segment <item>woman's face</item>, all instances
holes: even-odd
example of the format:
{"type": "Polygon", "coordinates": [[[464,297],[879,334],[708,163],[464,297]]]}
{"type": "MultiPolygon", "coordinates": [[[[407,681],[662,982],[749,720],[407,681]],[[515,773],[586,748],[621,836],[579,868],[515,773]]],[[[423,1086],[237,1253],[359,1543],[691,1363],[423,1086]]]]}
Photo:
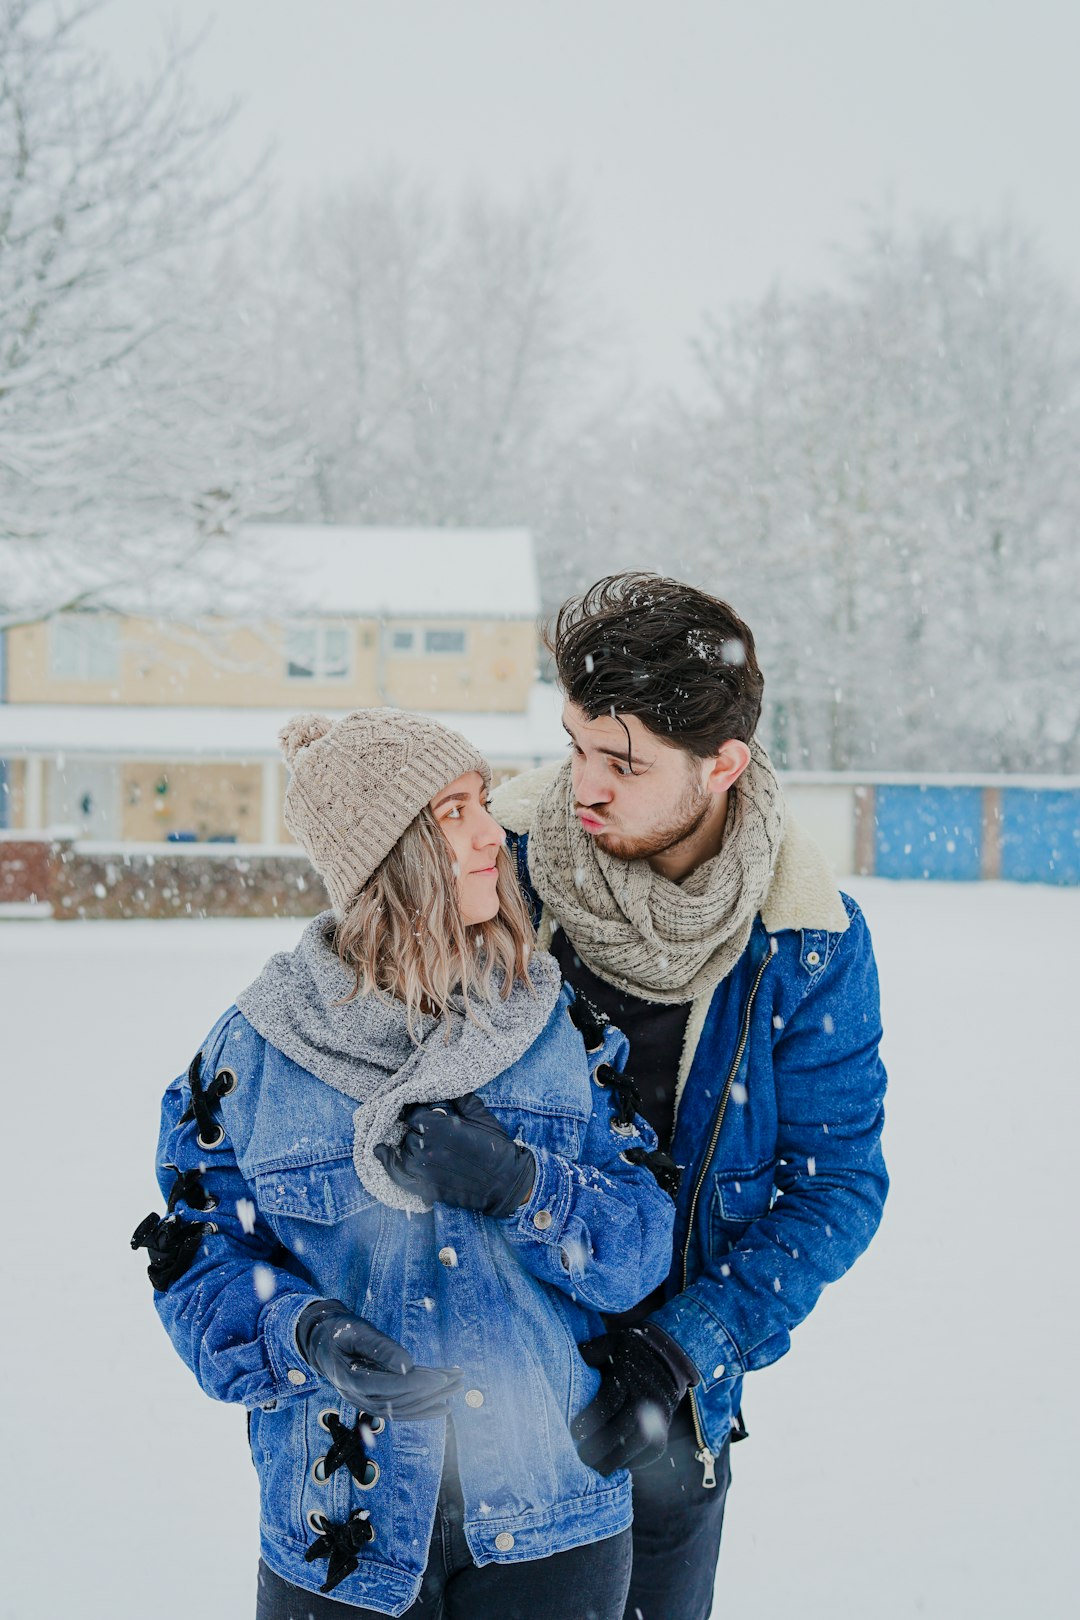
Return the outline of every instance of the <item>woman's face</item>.
{"type": "Polygon", "coordinates": [[[429,805],[452,849],[462,921],[468,926],[492,920],[499,911],[496,858],[505,840],[505,832],[486,809],[487,796],[482,777],[478,772],[469,772],[457,778],[436,794],[429,805]]]}

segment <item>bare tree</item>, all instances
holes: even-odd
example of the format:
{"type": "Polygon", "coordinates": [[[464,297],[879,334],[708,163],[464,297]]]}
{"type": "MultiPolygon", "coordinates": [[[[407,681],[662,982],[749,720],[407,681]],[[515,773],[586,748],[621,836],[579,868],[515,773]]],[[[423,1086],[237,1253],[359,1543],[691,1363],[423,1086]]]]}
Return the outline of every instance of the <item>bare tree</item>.
{"type": "Polygon", "coordinates": [[[766,301],[711,323],[698,346],[705,398],[684,411],[685,442],[693,447],[694,476],[674,468],[679,540],[671,549],[704,584],[728,579],[760,635],[769,680],[767,721],[778,753],[792,765],[1075,770],[1080,723],[1074,605],[1080,593],[1080,555],[1075,541],[1080,496],[1080,311],[1043,266],[1031,241],[1012,224],[970,232],[932,225],[902,232],[875,220],[848,259],[846,286],[766,301]]]}
{"type": "Polygon", "coordinates": [[[510,205],[476,191],[452,208],[397,169],[389,169],[306,203],[283,233],[262,232],[249,255],[248,298],[264,313],[265,342],[257,387],[311,439],[315,472],[297,496],[297,514],[324,521],[448,525],[530,522],[549,475],[553,446],[573,431],[592,404],[605,350],[604,323],[596,313],[577,213],[565,186],[555,181],[510,205]]]}
{"type": "Polygon", "coordinates": [[[148,83],[118,86],[83,40],[82,26],[101,0],[0,0],[0,628],[76,607],[103,607],[124,591],[128,600],[167,570],[210,579],[238,523],[250,512],[271,512],[287,497],[299,457],[243,393],[250,335],[214,291],[216,265],[229,230],[252,197],[252,177],[220,181],[230,110],[208,115],[192,102],[185,49],[172,48],[148,83]]]}

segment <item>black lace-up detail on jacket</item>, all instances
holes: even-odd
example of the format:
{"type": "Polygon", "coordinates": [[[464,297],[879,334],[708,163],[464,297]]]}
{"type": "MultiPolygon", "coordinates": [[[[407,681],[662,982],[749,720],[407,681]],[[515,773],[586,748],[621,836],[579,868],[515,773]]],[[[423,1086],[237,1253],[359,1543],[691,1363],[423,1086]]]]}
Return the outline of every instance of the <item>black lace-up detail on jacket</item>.
{"type": "MultiPolygon", "coordinates": [[[[632,1128],[640,1108],[641,1099],[637,1083],[628,1071],[617,1072],[610,1064],[601,1063],[594,1072],[594,1079],[602,1086],[611,1090],[616,1104],[614,1124],[623,1129],[632,1128]]],[[[579,993],[568,1009],[570,1017],[581,1034],[587,1051],[593,1053],[602,1047],[608,1023],[601,1012],[583,995],[579,993]]]]}
{"type": "MultiPolygon", "coordinates": [[[[614,1124],[625,1131],[635,1125],[635,1116],[641,1112],[641,1098],[638,1086],[632,1075],[625,1070],[620,1073],[607,1064],[599,1064],[593,1076],[600,1085],[611,1090],[616,1104],[614,1124]]],[[[650,1151],[639,1145],[626,1151],[623,1156],[630,1163],[647,1167],[663,1190],[674,1200],[677,1196],[681,1178],[681,1170],[669,1153],[658,1148],[650,1151]]],[[[582,1035],[587,1051],[594,1052],[602,1046],[607,1026],[604,1016],[581,992],[577,992],[575,1001],[568,1008],[571,1019],[582,1035]]]]}
{"type": "Polygon", "coordinates": [[[614,1123],[621,1128],[630,1128],[634,1126],[640,1103],[640,1096],[636,1082],[627,1071],[618,1072],[605,1063],[599,1065],[593,1074],[596,1082],[612,1092],[616,1107],[614,1123]]]}
{"type": "Polygon", "coordinates": [[[636,1165],[644,1165],[652,1174],[660,1187],[673,1201],[677,1198],[681,1181],[682,1170],[669,1154],[659,1149],[651,1151],[639,1146],[626,1150],[624,1156],[627,1161],[636,1165]]]}
{"type": "Polygon", "coordinates": [[[369,1461],[361,1433],[361,1426],[365,1415],[360,1414],[351,1430],[336,1414],[327,1413],[324,1420],[333,1442],[322,1463],[323,1478],[327,1479],[341,1466],[347,1467],[354,1481],[361,1486],[367,1486],[369,1461]]]}
{"type": "Polygon", "coordinates": [[[202,1173],[197,1167],[181,1173],[175,1164],[165,1164],[163,1168],[175,1171],[175,1179],[168,1195],[167,1210],[169,1214],[173,1212],[177,1204],[182,1201],[196,1211],[208,1211],[217,1207],[217,1199],[205,1189],[202,1183],[202,1173]]]}
{"type": "Polygon", "coordinates": [[[147,1272],[156,1291],[164,1292],[189,1269],[200,1247],[204,1233],[218,1230],[213,1223],[184,1221],[172,1214],[163,1219],[152,1211],[137,1227],[130,1241],[132,1249],[146,1248],[151,1256],[147,1272]]]}
{"type": "Polygon", "coordinates": [[[218,1146],[224,1139],[224,1128],[213,1112],[214,1108],[221,1098],[234,1088],[235,1080],[230,1070],[223,1070],[204,1088],[201,1078],[201,1052],[197,1052],[188,1069],[188,1080],[191,1091],[191,1102],[188,1107],[180,1116],[179,1123],[196,1120],[201,1146],[218,1146]]]}
{"type": "Polygon", "coordinates": [[[334,1522],[324,1518],[322,1531],[305,1551],[305,1561],[310,1563],[323,1558],[328,1560],[327,1576],[320,1589],[323,1593],[330,1592],[360,1566],[356,1553],[375,1537],[366,1510],[359,1509],[354,1511],[344,1523],[334,1522]]]}
{"type": "Polygon", "coordinates": [[[607,1023],[602,1013],[583,995],[579,992],[568,1008],[569,1016],[581,1034],[587,1051],[594,1052],[600,1049],[604,1041],[607,1023]]]}

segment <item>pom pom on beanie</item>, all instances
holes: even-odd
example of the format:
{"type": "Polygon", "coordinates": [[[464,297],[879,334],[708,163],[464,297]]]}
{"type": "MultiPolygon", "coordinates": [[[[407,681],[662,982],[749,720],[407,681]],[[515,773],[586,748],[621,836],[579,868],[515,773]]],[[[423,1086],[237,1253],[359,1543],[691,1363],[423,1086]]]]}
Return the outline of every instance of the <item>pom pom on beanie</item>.
{"type": "Polygon", "coordinates": [[[293,717],[278,731],[278,738],[282,754],[289,765],[292,766],[299,751],[327,734],[330,730],[333,723],[328,717],[312,713],[305,713],[293,717]]]}

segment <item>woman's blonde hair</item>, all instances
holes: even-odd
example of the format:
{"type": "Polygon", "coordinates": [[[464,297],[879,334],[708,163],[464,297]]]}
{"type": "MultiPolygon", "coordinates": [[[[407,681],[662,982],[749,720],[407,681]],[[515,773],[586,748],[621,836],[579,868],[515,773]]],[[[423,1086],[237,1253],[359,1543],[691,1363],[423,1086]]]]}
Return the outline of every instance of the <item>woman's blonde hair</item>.
{"type": "Polygon", "coordinates": [[[422,1013],[440,1013],[449,1020],[449,998],[456,992],[464,999],[467,1015],[475,1019],[472,1000],[491,1001],[497,976],[501,998],[507,999],[517,979],[530,984],[528,966],[536,936],[510,855],[501,847],[496,859],[499,912],[487,923],[466,925],[461,917],[457,874],[449,842],[429,807],[424,807],[366,883],[335,930],[334,944],[342,963],[356,975],[355,985],[345,1000],[368,993],[404,1002],[410,1032],[416,1035],[422,1013]]]}

